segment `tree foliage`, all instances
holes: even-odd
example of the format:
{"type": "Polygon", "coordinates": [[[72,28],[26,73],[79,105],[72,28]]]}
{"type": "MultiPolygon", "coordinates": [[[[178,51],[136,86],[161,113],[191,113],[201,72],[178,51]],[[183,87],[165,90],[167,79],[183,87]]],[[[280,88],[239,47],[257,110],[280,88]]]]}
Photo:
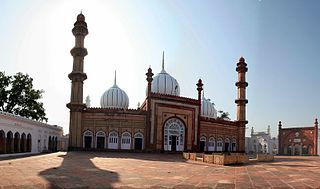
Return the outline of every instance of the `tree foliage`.
{"type": "Polygon", "coordinates": [[[6,112],[12,113],[39,121],[45,121],[49,120],[45,117],[45,111],[43,107],[43,103],[38,101],[42,96],[43,90],[39,90],[33,89],[33,79],[27,74],[18,73],[13,76],[6,76],[4,72],[0,72],[0,110],[6,112]]]}
{"type": "Polygon", "coordinates": [[[227,112],[225,112],[221,110],[218,111],[219,115],[217,117],[218,120],[230,120],[229,113],[227,112]]]}

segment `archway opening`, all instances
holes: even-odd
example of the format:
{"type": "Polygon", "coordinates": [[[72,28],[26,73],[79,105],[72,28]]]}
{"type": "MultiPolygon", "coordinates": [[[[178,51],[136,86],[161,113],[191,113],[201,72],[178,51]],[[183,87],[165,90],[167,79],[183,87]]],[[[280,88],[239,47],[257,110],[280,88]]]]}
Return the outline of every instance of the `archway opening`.
{"type": "Polygon", "coordinates": [[[224,150],[225,152],[229,152],[230,150],[230,142],[229,138],[227,138],[225,139],[224,150]]]}
{"type": "Polygon", "coordinates": [[[171,118],[165,122],[164,129],[164,150],[167,151],[182,151],[184,150],[185,136],[185,127],[184,123],[180,120],[176,118],[171,118]]]}
{"type": "Polygon", "coordinates": [[[104,149],[105,147],[105,133],[102,131],[98,131],[96,134],[96,148],[99,149],[104,149]]]}
{"type": "Polygon", "coordinates": [[[14,147],[13,134],[10,130],[7,134],[6,141],[6,152],[9,153],[13,153],[14,151],[14,147]]]}
{"type": "Polygon", "coordinates": [[[124,132],[121,137],[121,149],[123,149],[127,150],[131,149],[131,134],[128,132],[124,132]]]}
{"type": "Polygon", "coordinates": [[[200,139],[200,152],[202,152],[206,151],[206,137],[204,136],[203,135],[200,139]]]}
{"type": "Polygon", "coordinates": [[[20,135],[17,131],[14,135],[14,153],[19,153],[20,151],[20,135]]]}
{"type": "Polygon", "coordinates": [[[217,151],[221,152],[223,147],[223,140],[220,138],[218,138],[217,141],[217,151]]]}
{"type": "Polygon", "coordinates": [[[88,130],[84,132],[83,137],[83,147],[87,149],[92,148],[92,143],[93,143],[92,141],[93,137],[93,133],[90,131],[88,130]]]}
{"type": "Polygon", "coordinates": [[[2,130],[0,130],[0,154],[2,154],[6,153],[6,141],[5,132],[2,130]]]}
{"type": "Polygon", "coordinates": [[[32,138],[31,134],[28,134],[27,137],[27,152],[31,152],[32,148],[32,138]]]}
{"type": "Polygon", "coordinates": [[[210,136],[208,146],[208,151],[212,152],[215,151],[215,140],[212,136],[211,138],[210,136]]]}
{"type": "Polygon", "coordinates": [[[134,149],[137,150],[143,150],[143,137],[142,133],[136,133],[134,136],[134,149]]]}
{"type": "Polygon", "coordinates": [[[27,147],[26,140],[26,134],[24,133],[22,133],[21,137],[20,148],[21,152],[26,152],[26,145],[27,147]]]}
{"type": "Polygon", "coordinates": [[[113,131],[109,133],[109,137],[108,148],[111,149],[118,149],[118,133],[114,131],[113,131]]]}

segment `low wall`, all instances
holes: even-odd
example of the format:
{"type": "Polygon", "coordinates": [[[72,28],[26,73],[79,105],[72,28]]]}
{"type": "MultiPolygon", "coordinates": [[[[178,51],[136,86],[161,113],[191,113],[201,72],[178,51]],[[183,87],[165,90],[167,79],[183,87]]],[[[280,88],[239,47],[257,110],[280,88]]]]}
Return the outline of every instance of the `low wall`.
{"type": "Polygon", "coordinates": [[[257,161],[273,161],[274,160],[274,156],[271,154],[257,154],[257,161]]]}
{"type": "Polygon", "coordinates": [[[183,158],[185,159],[194,160],[194,162],[197,158],[202,156],[203,160],[202,161],[206,163],[213,164],[222,165],[239,164],[248,163],[249,161],[248,157],[243,153],[227,153],[229,154],[223,153],[204,154],[194,153],[190,153],[187,152],[183,153],[183,158]]]}

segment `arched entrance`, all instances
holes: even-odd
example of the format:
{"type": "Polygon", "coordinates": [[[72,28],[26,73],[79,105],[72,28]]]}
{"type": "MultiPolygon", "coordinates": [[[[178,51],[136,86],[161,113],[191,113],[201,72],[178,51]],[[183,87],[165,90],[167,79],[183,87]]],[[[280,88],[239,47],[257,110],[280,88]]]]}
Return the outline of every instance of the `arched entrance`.
{"type": "Polygon", "coordinates": [[[232,140],[231,147],[231,151],[234,151],[232,152],[236,151],[236,140],[234,137],[232,140]]]}
{"type": "Polygon", "coordinates": [[[204,136],[203,135],[200,139],[200,152],[202,152],[206,151],[206,137],[204,136]]]}
{"type": "Polygon", "coordinates": [[[142,133],[139,132],[135,134],[134,137],[134,149],[137,150],[142,150],[143,148],[143,137],[142,133]]]}
{"type": "Polygon", "coordinates": [[[32,148],[32,138],[31,134],[28,134],[27,137],[27,152],[31,152],[32,148]]]}
{"type": "Polygon", "coordinates": [[[184,150],[185,136],[185,127],[184,123],[180,120],[176,118],[170,118],[165,122],[164,129],[164,150],[167,151],[182,151],[184,150]]]}
{"type": "Polygon", "coordinates": [[[57,152],[58,150],[58,142],[57,137],[58,136],[54,137],[54,151],[57,152]]]}
{"type": "Polygon", "coordinates": [[[108,148],[111,149],[118,149],[118,133],[114,131],[113,131],[109,133],[109,137],[108,148]]]}
{"type": "Polygon", "coordinates": [[[105,135],[106,136],[104,132],[102,131],[98,131],[96,134],[96,147],[97,149],[101,149],[105,148],[105,137],[106,139],[105,135]]]}
{"type": "Polygon", "coordinates": [[[215,141],[214,137],[210,137],[209,139],[208,146],[208,151],[212,152],[215,151],[215,141]]]}
{"type": "Polygon", "coordinates": [[[20,148],[21,152],[26,152],[26,134],[24,133],[22,133],[21,137],[20,148]]]}
{"type": "Polygon", "coordinates": [[[7,134],[6,141],[6,152],[8,153],[12,153],[14,152],[14,148],[13,135],[11,131],[10,130],[7,134]]]}
{"type": "Polygon", "coordinates": [[[223,140],[220,138],[218,138],[217,141],[217,151],[222,151],[223,144],[223,140]]]}
{"type": "Polygon", "coordinates": [[[224,150],[225,152],[229,152],[230,150],[230,139],[228,138],[225,139],[224,150]]]}
{"type": "Polygon", "coordinates": [[[86,130],[83,135],[83,147],[86,148],[92,148],[93,143],[92,141],[93,137],[93,133],[89,130],[86,130]]]}
{"type": "Polygon", "coordinates": [[[121,137],[121,149],[123,149],[127,150],[131,149],[131,134],[128,132],[124,132],[121,137]]]}
{"type": "Polygon", "coordinates": [[[2,130],[0,130],[0,154],[6,153],[6,143],[5,132],[2,130]]]}
{"type": "Polygon", "coordinates": [[[20,151],[20,135],[17,131],[14,135],[14,153],[19,153],[20,151]]]}

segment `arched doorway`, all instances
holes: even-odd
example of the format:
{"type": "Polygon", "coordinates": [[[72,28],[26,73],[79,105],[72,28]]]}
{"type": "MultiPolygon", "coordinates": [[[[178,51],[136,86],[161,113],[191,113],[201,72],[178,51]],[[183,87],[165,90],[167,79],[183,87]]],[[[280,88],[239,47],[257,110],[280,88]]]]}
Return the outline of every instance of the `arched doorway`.
{"type": "Polygon", "coordinates": [[[222,151],[223,143],[223,142],[222,138],[218,138],[217,141],[217,151],[222,151]]]}
{"type": "Polygon", "coordinates": [[[19,153],[20,151],[20,135],[17,131],[14,135],[14,153],[19,153]]]}
{"type": "Polygon", "coordinates": [[[52,151],[52,140],[51,136],[49,136],[48,141],[48,151],[52,151]]]}
{"type": "Polygon", "coordinates": [[[184,150],[185,136],[185,127],[184,123],[180,120],[176,118],[170,118],[165,122],[164,129],[164,150],[167,151],[182,151],[184,150]]]}
{"type": "Polygon", "coordinates": [[[118,149],[118,133],[114,131],[113,131],[109,133],[109,137],[108,148],[111,149],[118,149]]]}
{"type": "Polygon", "coordinates": [[[212,152],[215,151],[215,141],[214,137],[210,137],[209,139],[208,146],[208,151],[212,152]]]}
{"type": "Polygon", "coordinates": [[[232,139],[231,147],[231,151],[235,152],[236,150],[236,143],[237,143],[235,138],[232,139]]]}
{"type": "Polygon", "coordinates": [[[32,148],[32,138],[31,134],[28,134],[27,137],[27,152],[31,152],[32,148]]]}
{"type": "Polygon", "coordinates": [[[302,153],[302,149],[301,145],[297,144],[295,144],[294,147],[294,155],[297,156],[301,155],[302,153]]]}
{"type": "Polygon", "coordinates": [[[58,150],[58,142],[57,137],[58,136],[54,137],[54,151],[57,152],[58,150]]]}
{"type": "Polygon", "coordinates": [[[14,145],[13,138],[13,134],[10,130],[7,134],[6,141],[6,152],[9,153],[13,153],[14,151],[14,145]]]}
{"type": "Polygon", "coordinates": [[[143,148],[143,137],[142,133],[139,132],[135,134],[134,137],[134,149],[137,150],[142,150],[143,148]]]}
{"type": "Polygon", "coordinates": [[[92,148],[93,143],[92,139],[93,141],[93,134],[90,130],[86,130],[83,134],[83,147],[89,149],[87,148],[92,148]]]}
{"type": "Polygon", "coordinates": [[[204,136],[203,135],[200,139],[200,152],[202,152],[206,151],[206,137],[204,136]]]}
{"type": "Polygon", "coordinates": [[[0,154],[6,153],[6,143],[5,132],[2,130],[0,130],[0,154]]]}
{"type": "Polygon", "coordinates": [[[131,149],[131,134],[128,132],[124,132],[121,137],[121,149],[123,149],[127,150],[131,149]]]}
{"type": "Polygon", "coordinates": [[[22,133],[21,137],[20,148],[21,152],[26,152],[26,134],[24,133],[22,133]]]}
{"type": "Polygon", "coordinates": [[[230,139],[228,138],[225,139],[224,150],[225,152],[229,152],[230,150],[230,139]]]}
{"type": "Polygon", "coordinates": [[[106,137],[105,132],[101,131],[98,131],[96,134],[96,147],[97,149],[101,149],[105,148],[105,139],[106,137]]]}

